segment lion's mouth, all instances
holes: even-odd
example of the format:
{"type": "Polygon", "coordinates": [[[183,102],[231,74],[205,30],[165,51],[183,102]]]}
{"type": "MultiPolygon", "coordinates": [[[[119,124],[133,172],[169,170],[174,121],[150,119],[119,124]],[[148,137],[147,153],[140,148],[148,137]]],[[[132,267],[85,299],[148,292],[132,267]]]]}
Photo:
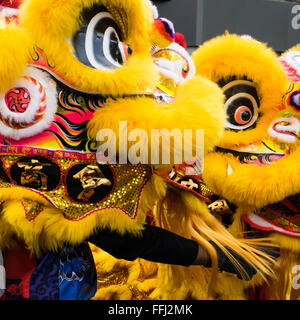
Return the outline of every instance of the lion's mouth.
{"type": "MultiPolygon", "coordinates": [[[[276,232],[287,235],[300,238],[300,194],[294,194],[296,195],[290,196],[279,202],[267,205],[267,206],[249,215],[243,217],[244,221],[252,227],[259,230],[271,232],[276,232]]],[[[265,147],[257,151],[260,148],[254,147],[236,150],[217,147],[216,151],[220,153],[233,155],[241,164],[252,164],[260,166],[268,165],[283,158],[287,154],[289,154],[289,149],[282,152],[277,152],[271,148],[266,144],[264,144],[265,147]]],[[[227,174],[229,176],[234,172],[230,165],[228,163],[227,174]]]]}
{"type": "Polygon", "coordinates": [[[254,164],[259,166],[268,165],[272,163],[273,161],[277,161],[281,159],[285,156],[285,153],[281,153],[275,152],[271,150],[268,153],[267,151],[261,152],[254,152],[246,150],[239,150],[229,149],[218,147],[216,149],[217,152],[225,154],[231,154],[236,158],[237,158],[240,163],[245,164],[254,164]]]}
{"type": "Polygon", "coordinates": [[[272,232],[272,231],[291,236],[296,237],[300,237],[300,194],[295,194],[297,195],[290,196],[279,202],[269,205],[258,211],[249,215],[243,217],[246,223],[255,228],[260,230],[272,232]]]}

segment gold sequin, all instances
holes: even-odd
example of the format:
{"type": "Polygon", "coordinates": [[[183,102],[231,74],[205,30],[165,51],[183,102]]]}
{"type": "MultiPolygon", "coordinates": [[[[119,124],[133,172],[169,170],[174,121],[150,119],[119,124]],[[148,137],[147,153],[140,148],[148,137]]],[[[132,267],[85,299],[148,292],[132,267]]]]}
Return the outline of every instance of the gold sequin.
{"type": "MultiPolygon", "coordinates": [[[[110,208],[116,208],[120,209],[126,214],[132,218],[135,218],[139,202],[139,198],[142,190],[145,184],[149,179],[151,175],[151,167],[146,165],[111,165],[111,168],[114,174],[115,180],[115,184],[113,189],[106,199],[97,203],[78,203],[72,200],[67,194],[64,182],[64,178],[68,169],[76,164],[97,165],[95,162],[87,160],[71,159],[55,159],[55,160],[63,172],[62,177],[62,182],[56,190],[50,191],[35,190],[39,193],[48,198],[53,205],[64,213],[65,218],[72,220],[79,220],[94,212],[110,208]]],[[[20,159],[20,155],[4,155],[3,157],[4,169],[8,171],[10,166],[17,160],[20,159]]],[[[29,202],[27,200],[25,205],[28,213],[28,219],[34,219],[39,212],[39,208],[33,209],[29,202]]],[[[12,187],[13,183],[8,183],[0,179],[0,187],[12,187]]]]}
{"type": "Polygon", "coordinates": [[[201,194],[205,197],[210,198],[214,196],[215,195],[207,186],[204,182],[200,181],[201,194]]]}
{"type": "Polygon", "coordinates": [[[25,199],[22,202],[22,204],[25,210],[26,214],[26,219],[30,221],[34,220],[44,208],[45,207],[31,200],[25,199]]]}
{"type": "MultiPolygon", "coordinates": [[[[194,175],[195,182],[196,180],[199,185],[199,187],[200,193],[203,197],[210,198],[215,195],[207,186],[203,181],[201,177],[202,176],[197,175],[195,177],[194,175]]],[[[173,181],[177,183],[181,183],[178,181],[180,180],[185,177],[186,177],[185,173],[180,170],[176,170],[176,174],[177,174],[174,180],[173,181]]]]}
{"type": "Polygon", "coordinates": [[[265,211],[267,212],[263,215],[265,219],[266,219],[285,229],[291,229],[294,231],[300,231],[300,221],[295,220],[295,221],[289,219],[285,217],[277,215],[276,214],[269,211],[265,211]]]}

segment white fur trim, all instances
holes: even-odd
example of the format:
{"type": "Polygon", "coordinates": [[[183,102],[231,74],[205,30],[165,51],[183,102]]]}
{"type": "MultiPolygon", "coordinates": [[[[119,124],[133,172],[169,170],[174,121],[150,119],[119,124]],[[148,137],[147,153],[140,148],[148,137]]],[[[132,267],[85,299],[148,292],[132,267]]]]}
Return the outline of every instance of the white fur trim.
{"type": "Polygon", "coordinates": [[[19,9],[4,7],[5,6],[0,6],[0,14],[5,17],[16,16],[19,14],[19,9]]]}
{"type": "MultiPolygon", "coordinates": [[[[23,76],[29,76],[37,80],[44,88],[46,95],[46,109],[44,114],[41,120],[29,127],[21,129],[16,129],[8,126],[1,121],[0,122],[0,134],[5,137],[17,140],[30,137],[42,132],[50,126],[57,109],[57,99],[56,86],[54,81],[50,78],[49,74],[33,67],[29,67],[23,76]]],[[[34,94],[30,97],[36,99],[36,101],[32,101],[32,103],[23,115],[21,114],[14,114],[12,111],[11,114],[6,113],[9,112],[6,105],[7,104],[3,105],[4,98],[2,94],[0,101],[0,112],[4,119],[14,120],[15,122],[22,123],[29,123],[33,120],[40,103],[40,97],[38,94],[34,94]]],[[[16,87],[16,85],[20,84],[24,85],[26,79],[22,78],[15,83],[12,88],[16,87]]],[[[32,94],[37,88],[33,86],[33,91],[29,93],[32,94]]],[[[30,87],[27,83],[28,89],[30,87]]]]}
{"type": "Polygon", "coordinates": [[[272,123],[268,130],[269,135],[274,138],[288,143],[295,143],[298,139],[294,136],[289,134],[289,132],[298,133],[300,132],[300,123],[298,119],[292,116],[288,118],[278,118],[274,121],[272,123]],[[282,125],[278,124],[281,122],[288,122],[291,124],[289,125],[282,125]],[[275,131],[273,128],[275,125],[276,127],[280,132],[275,131]]]}
{"type": "Polygon", "coordinates": [[[241,38],[249,40],[253,40],[253,37],[247,34],[243,35],[242,34],[241,38]]]}
{"type": "Polygon", "coordinates": [[[288,63],[300,76],[300,52],[298,51],[291,51],[287,53],[286,54],[282,59],[284,59],[286,63],[288,63]]]}
{"type": "Polygon", "coordinates": [[[158,10],[156,6],[154,5],[153,5],[152,1],[148,0],[147,1],[149,5],[152,10],[152,12],[154,19],[157,19],[159,16],[158,10]]]}
{"type": "Polygon", "coordinates": [[[155,19],[157,19],[159,16],[158,10],[156,6],[154,5],[152,5],[152,10],[154,18],[155,19]]]}

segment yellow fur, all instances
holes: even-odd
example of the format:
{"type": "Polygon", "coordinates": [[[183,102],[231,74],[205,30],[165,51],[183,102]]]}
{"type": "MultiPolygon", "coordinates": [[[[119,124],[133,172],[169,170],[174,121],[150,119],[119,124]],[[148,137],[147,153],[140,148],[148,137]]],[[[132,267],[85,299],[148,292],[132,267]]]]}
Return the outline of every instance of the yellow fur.
{"type": "MultiPolygon", "coordinates": [[[[169,104],[161,105],[149,98],[143,97],[119,100],[115,102],[108,103],[107,107],[96,112],[89,124],[89,132],[92,137],[96,137],[99,130],[103,128],[111,128],[117,135],[117,143],[119,140],[119,121],[127,121],[128,132],[135,129],[142,129],[147,132],[147,136],[151,138],[151,129],[167,129],[171,131],[174,129],[180,129],[182,133],[186,129],[204,129],[204,153],[208,152],[219,140],[223,133],[223,126],[221,125],[224,121],[224,113],[222,109],[224,98],[222,93],[216,85],[204,78],[200,77],[196,77],[186,82],[178,87],[176,93],[174,102],[169,104]]],[[[194,151],[196,148],[195,141],[191,141],[194,151]]],[[[151,149],[150,138],[149,139],[149,156],[151,149]]]]}
{"type": "Polygon", "coordinates": [[[30,55],[30,51],[32,46],[32,42],[30,38],[26,32],[22,29],[12,24],[5,26],[5,28],[0,30],[0,44],[1,48],[0,63],[1,66],[0,71],[0,92],[4,92],[21,76],[26,64],[29,59],[30,55]]]}
{"type": "Polygon", "coordinates": [[[158,77],[158,75],[150,56],[149,50],[151,45],[150,38],[152,27],[152,13],[147,2],[131,0],[126,1],[116,0],[58,0],[48,1],[32,0],[25,2],[21,10],[21,25],[25,28],[35,41],[36,46],[43,50],[51,64],[55,65],[54,71],[62,77],[65,81],[76,89],[91,93],[111,94],[116,95],[132,94],[137,91],[143,91],[149,89],[153,89],[158,77]],[[124,41],[132,47],[133,53],[128,62],[121,68],[111,71],[98,70],[87,67],[77,60],[73,54],[71,46],[66,40],[70,40],[79,27],[81,9],[90,7],[96,3],[104,5],[125,11],[128,19],[128,36],[124,41]]]}
{"type": "Polygon", "coordinates": [[[124,213],[117,209],[107,209],[95,214],[92,214],[85,218],[79,221],[71,221],[66,219],[61,211],[51,206],[44,198],[33,192],[24,188],[16,187],[1,189],[0,198],[5,200],[0,223],[4,225],[6,231],[0,236],[0,242],[3,247],[9,247],[13,234],[17,234],[19,238],[23,239],[29,248],[37,254],[41,249],[52,250],[56,250],[63,245],[65,241],[75,245],[85,240],[97,228],[101,229],[107,227],[122,234],[129,232],[133,234],[140,235],[146,214],[153,205],[155,201],[164,195],[165,184],[160,177],[154,176],[143,189],[140,206],[135,220],[129,219],[124,213]],[[21,202],[24,199],[31,199],[44,206],[43,211],[32,221],[27,220],[25,212],[21,202]]]}
{"type": "Polygon", "coordinates": [[[164,195],[164,185],[160,177],[154,176],[143,189],[140,206],[135,220],[129,219],[124,213],[117,209],[106,209],[97,214],[93,214],[79,221],[71,221],[66,219],[61,211],[53,207],[40,195],[27,189],[19,187],[1,188],[0,197],[4,202],[0,223],[4,226],[5,232],[1,233],[0,242],[2,247],[9,247],[13,238],[13,234],[24,240],[28,247],[37,254],[42,249],[55,250],[62,246],[65,241],[75,245],[85,240],[95,229],[107,227],[122,234],[126,232],[139,235],[145,220],[145,215],[153,205],[155,199],[164,195]],[[21,202],[24,199],[28,199],[33,200],[43,206],[43,211],[32,221],[27,220],[24,208],[21,202]]]}
{"type": "Polygon", "coordinates": [[[286,197],[299,192],[300,180],[299,174],[300,168],[299,169],[300,152],[295,152],[290,155],[285,157],[279,161],[273,161],[270,165],[259,167],[255,165],[245,165],[241,164],[231,156],[217,154],[213,153],[207,156],[205,160],[205,167],[204,178],[207,183],[217,194],[221,194],[229,200],[239,205],[246,205],[258,209],[270,203],[274,203],[284,199],[286,197]],[[227,177],[227,163],[229,163],[233,169],[233,173],[227,177]],[[255,180],[249,178],[255,176],[255,180]],[[281,169],[284,168],[284,175],[281,169]]]}
{"type": "Polygon", "coordinates": [[[41,249],[55,250],[62,246],[65,241],[75,245],[85,240],[95,229],[107,227],[122,234],[126,232],[139,235],[145,220],[145,214],[153,205],[154,199],[164,195],[164,185],[160,177],[154,176],[143,189],[141,201],[136,220],[129,219],[124,213],[117,209],[110,209],[104,210],[99,213],[91,215],[79,221],[71,221],[66,219],[61,211],[53,207],[41,196],[36,193],[21,187],[2,188],[0,194],[1,199],[5,200],[3,207],[0,223],[6,232],[1,233],[0,241],[2,248],[11,246],[14,233],[23,239],[29,248],[37,254],[41,249]],[[43,211],[32,221],[27,220],[25,212],[21,202],[24,199],[34,200],[44,207],[43,211]]]}
{"type": "MultiPolygon", "coordinates": [[[[23,239],[29,249],[37,254],[42,250],[56,250],[61,247],[66,241],[74,245],[78,244],[87,239],[95,229],[108,227],[121,233],[128,232],[139,235],[142,228],[142,222],[131,220],[118,210],[110,209],[104,211],[99,214],[93,214],[80,221],[70,221],[64,218],[63,213],[52,207],[46,207],[34,221],[27,221],[24,209],[20,201],[11,200],[5,202],[3,212],[2,210],[1,224],[6,229],[10,231],[10,237],[6,236],[7,231],[1,236],[0,240],[2,248],[10,246],[11,237],[15,234],[21,239],[23,239]]],[[[141,215],[142,219],[145,216],[141,215]]]]}
{"type": "Polygon", "coordinates": [[[93,300],[110,300],[108,299],[120,300],[124,300],[124,293],[126,292],[128,299],[149,299],[151,294],[151,299],[159,299],[159,294],[157,289],[157,264],[139,259],[133,262],[117,259],[93,245],[90,245],[93,253],[96,268],[99,275],[100,283],[99,288],[93,300]]]}

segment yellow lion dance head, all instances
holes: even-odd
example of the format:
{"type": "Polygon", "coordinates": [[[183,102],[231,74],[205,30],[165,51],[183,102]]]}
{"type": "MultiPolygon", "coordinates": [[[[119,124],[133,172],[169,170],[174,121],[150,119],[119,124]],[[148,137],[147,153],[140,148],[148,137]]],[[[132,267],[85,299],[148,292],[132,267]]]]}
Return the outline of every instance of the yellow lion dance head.
{"type": "MultiPolygon", "coordinates": [[[[226,131],[215,151],[206,157],[204,179],[210,189],[215,193],[235,206],[233,222],[229,229],[233,234],[242,236],[244,232],[254,232],[255,236],[267,236],[280,246],[281,254],[278,268],[279,280],[270,284],[270,298],[283,299],[297,296],[296,290],[291,294],[291,277],[292,267],[299,261],[300,235],[299,202],[300,179],[298,174],[300,150],[299,137],[299,69],[298,65],[299,49],[295,47],[278,58],[275,52],[264,44],[249,37],[233,35],[224,35],[208,41],[195,52],[193,56],[198,74],[205,76],[219,85],[226,97],[225,107],[226,117],[226,131]]],[[[242,288],[241,283],[236,286],[242,288]]]]}

